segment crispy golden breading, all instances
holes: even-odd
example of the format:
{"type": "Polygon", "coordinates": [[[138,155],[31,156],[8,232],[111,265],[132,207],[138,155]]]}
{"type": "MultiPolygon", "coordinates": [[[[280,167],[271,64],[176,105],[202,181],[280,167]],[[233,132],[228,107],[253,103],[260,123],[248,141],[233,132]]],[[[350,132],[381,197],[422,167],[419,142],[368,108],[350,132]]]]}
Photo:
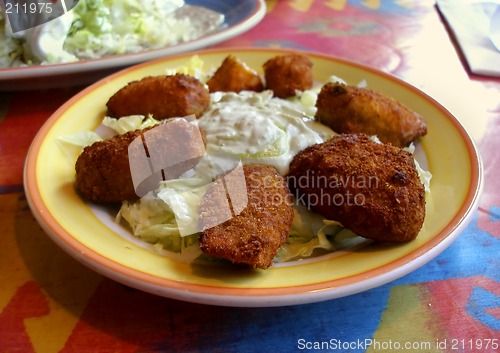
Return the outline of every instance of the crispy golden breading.
{"type": "Polygon", "coordinates": [[[383,143],[390,143],[401,148],[407,146],[413,141],[427,133],[427,127],[423,118],[398,101],[384,95],[365,88],[360,88],[339,83],[326,83],[318,96],[316,105],[317,109],[316,119],[339,133],[364,133],[368,135],[376,135],[383,143]]]}
{"type": "Polygon", "coordinates": [[[366,135],[345,134],[336,136],[321,144],[310,146],[295,156],[291,164],[287,182],[294,196],[312,210],[332,220],[336,220],[360,236],[380,241],[389,241],[400,242],[414,239],[418,234],[423,224],[425,216],[425,191],[415,166],[413,156],[402,149],[388,144],[381,144],[374,142],[366,135]]]}
{"type": "Polygon", "coordinates": [[[295,96],[297,90],[301,91],[312,88],[313,82],[313,75],[312,68],[313,64],[307,56],[300,54],[286,54],[288,55],[277,56],[266,61],[263,66],[264,70],[266,84],[266,88],[272,90],[277,97],[284,98],[295,96]]]}
{"type": "Polygon", "coordinates": [[[134,188],[131,176],[128,157],[128,146],[134,139],[140,136],[141,132],[139,130],[115,136],[107,140],[96,142],[89,146],[85,147],[83,151],[79,156],[75,165],[76,175],[76,187],[83,197],[95,202],[118,202],[136,198],[136,194],[134,188]]]}
{"type": "Polygon", "coordinates": [[[291,199],[291,195],[284,179],[274,167],[266,165],[251,165],[243,167],[244,179],[247,185],[234,188],[234,179],[220,178],[215,181],[203,199],[200,208],[200,223],[202,231],[200,238],[200,248],[206,254],[255,268],[265,269],[271,266],[280,246],[285,243],[289,233],[294,214],[291,199]],[[223,223],[213,226],[213,219],[219,219],[221,211],[227,203],[228,195],[231,202],[231,211],[235,214],[223,223]],[[246,206],[238,215],[236,211],[241,200],[247,200],[246,206]],[[208,230],[206,224],[210,224],[208,230]]]}
{"type": "Polygon", "coordinates": [[[126,200],[134,200],[152,190],[158,187],[160,181],[175,178],[197,165],[204,152],[205,142],[199,128],[183,119],[173,119],[165,123],[142,130],[138,130],[115,136],[106,140],[96,142],[85,148],[78,158],[75,165],[76,175],[76,187],[82,196],[89,200],[100,203],[120,202],[126,200]],[[132,169],[136,174],[136,187],[135,189],[132,169]],[[151,171],[151,165],[158,169],[151,171]]]}
{"type": "Polygon", "coordinates": [[[205,86],[197,79],[191,76],[180,74],[166,76],[152,76],[146,77],[138,81],[131,82],[126,86],[118,91],[107,101],[108,115],[117,118],[130,115],[145,115],[152,114],[155,119],[161,120],[176,117],[185,117],[193,114],[199,118],[208,107],[210,102],[209,93],[205,86]]]}
{"type": "Polygon", "coordinates": [[[225,92],[238,92],[246,90],[259,92],[263,90],[263,84],[259,75],[253,70],[248,67],[236,57],[230,54],[222,63],[221,65],[214,74],[207,82],[210,92],[222,91],[225,92]]]}

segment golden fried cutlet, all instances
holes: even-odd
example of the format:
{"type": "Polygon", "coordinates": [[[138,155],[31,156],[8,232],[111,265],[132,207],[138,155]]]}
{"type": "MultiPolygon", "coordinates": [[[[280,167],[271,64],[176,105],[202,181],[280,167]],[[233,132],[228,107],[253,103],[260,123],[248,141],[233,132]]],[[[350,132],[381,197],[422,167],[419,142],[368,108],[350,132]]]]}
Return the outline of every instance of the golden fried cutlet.
{"type": "Polygon", "coordinates": [[[423,118],[398,101],[382,94],[371,90],[347,85],[338,82],[325,84],[318,96],[316,105],[317,109],[316,119],[339,133],[364,133],[368,135],[376,135],[383,143],[390,143],[395,146],[404,147],[409,145],[413,141],[427,133],[427,127],[423,118]]]}
{"type": "Polygon", "coordinates": [[[138,130],[115,136],[109,139],[96,142],[85,148],[79,156],[75,164],[76,176],[76,187],[82,196],[89,200],[100,203],[120,202],[126,200],[133,200],[156,188],[161,180],[173,179],[195,166],[201,158],[204,152],[204,139],[197,126],[190,123],[183,119],[172,119],[162,124],[142,130],[138,130]]]}
{"type": "Polygon", "coordinates": [[[248,67],[236,57],[230,54],[222,63],[221,65],[214,74],[207,82],[210,92],[222,91],[225,92],[238,92],[246,90],[259,92],[263,90],[263,84],[259,75],[253,70],[248,67]]]}
{"type": "Polygon", "coordinates": [[[389,241],[400,242],[414,239],[418,234],[423,224],[425,216],[425,191],[415,166],[413,156],[402,149],[388,144],[381,144],[374,142],[366,135],[347,134],[336,136],[321,144],[310,146],[296,155],[291,164],[287,181],[290,189],[296,198],[312,210],[329,219],[337,221],[360,236],[380,241],[389,241]]]}
{"type": "Polygon", "coordinates": [[[293,208],[291,200],[291,195],[284,179],[274,167],[265,165],[249,165],[243,167],[244,179],[245,183],[234,178],[220,178],[215,181],[203,199],[200,208],[200,223],[202,231],[200,238],[200,249],[208,255],[228,260],[235,263],[248,265],[252,268],[258,268],[265,269],[271,266],[280,246],[286,242],[293,218],[293,208]],[[231,201],[231,207],[232,217],[226,217],[222,214],[226,208],[228,197],[231,201]],[[229,220],[219,224],[213,220],[221,217],[229,220]],[[246,200],[246,206],[242,210],[237,206],[241,204],[241,200],[246,200]]]}
{"type": "Polygon", "coordinates": [[[83,151],[79,156],[76,162],[75,168],[76,172],[76,187],[83,197],[92,201],[99,202],[118,202],[136,198],[136,194],[134,188],[131,176],[128,157],[128,145],[141,134],[139,130],[138,131],[129,132],[122,135],[118,135],[106,140],[96,142],[89,146],[85,147],[83,151]]]}
{"type": "Polygon", "coordinates": [[[133,81],[115,93],[107,102],[108,115],[112,117],[118,118],[131,115],[145,115],[152,114],[155,119],[160,120],[176,117],[185,117],[191,115],[198,117],[208,108],[210,101],[209,93],[205,86],[197,79],[191,76],[180,74],[165,76],[152,76],[146,77],[138,81],[133,81]]]}
{"type": "Polygon", "coordinates": [[[307,56],[300,54],[288,54],[274,57],[265,62],[263,66],[265,76],[266,88],[272,90],[276,97],[285,98],[297,95],[296,94],[296,90],[302,91],[311,88],[313,84],[313,75],[312,68],[313,64],[307,56]]]}

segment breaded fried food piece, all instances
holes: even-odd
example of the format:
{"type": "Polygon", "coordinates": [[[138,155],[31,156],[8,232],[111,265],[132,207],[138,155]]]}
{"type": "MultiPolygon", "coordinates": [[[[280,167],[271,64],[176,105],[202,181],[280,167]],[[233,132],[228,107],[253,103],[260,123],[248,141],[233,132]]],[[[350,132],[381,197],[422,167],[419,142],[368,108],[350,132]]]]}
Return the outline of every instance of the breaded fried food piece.
{"type": "Polygon", "coordinates": [[[76,172],[76,188],[84,198],[98,203],[117,202],[137,198],[134,188],[130,171],[128,156],[128,146],[133,140],[141,135],[141,131],[137,130],[120,135],[118,135],[106,140],[96,142],[89,146],[85,147],[83,151],[79,156],[76,162],[75,168],[76,172]]]}
{"type": "Polygon", "coordinates": [[[232,179],[222,178],[217,179],[203,198],[200,208],[200,225],[203,230],[200,236],[200,247],[203,252],[208,255],[228,260],[234,263],[247,265],[252,268],[266,269],[271,266],[280,246],[285,243],[289,233],[294,214],[291,199],[291,195],[284,179],[274,167],[266,165],[249,165],[243,167],[244,178],[246,185],[238,184],[234,177],[232,179]],[[213,225],[213,220],[220,217],[221,210],[226,208],[228,196],[231,201],[231,209],[234,216],[224,222],[207,228],[208,224],[213,225]],[[241,200],[246,200],[245,206],[239,215],[236,211],[241,200]]]}
{"type": "Polygon", "coordinates": [[[316,103],[317,110],[316,119],[339,133],[364,133],[368,135],[376,135],[383,143],[390,143],[395,146],[404,147],[427,133],[427,127],[423,117],[411,110],[400,102],[382,94],[368,89],[351,86],[337,82],[325,84],[319,94],[316,103]]]}
{"type": "Polygon", "coordinates": [[[108,115],[112,117],[118,118],[131,115],[145,115],[152,114],[155,119],[160,120],[176,117],[185,117],[193,114],[199,118],[208,107],[210,102],[209,93],[205,86],[196,78],[188,75],[179,74],[164,76],[149,76],[137,81],[133,81],[115,93],[107,102],[108,115]]]}
{"type": "Polygon", "coordinates": [[[197,126],[190,123],[183,119],[173,119],[165,123],[142,130],[138,130],[115,136],[105,140],[96,142],[89,146],[85,147],[75,163],[76,179],[76,188],[83,197],[91,201],[99,203],[110,203],[136,199],[149,191],[157,188],[160,181],[176,178],[186,171],[196,166],[204,152],[204,139],[197,126]],[[136,184],[134,187],[134,177],[131,171],[135,171],[136,184]],[[158,168],[151,171],[151,165],[158,168]],[[130,148],[132,144],[136,148],[130,148]]]}
{"type": "Polygon", "coordinates": [[[307,56],[300,54],[288,54],[286,55],[277,56],[266,61],[263,66],[266,84],[266,88],[272,90],[276,97],[285,98],[295,96],[296,90],[303,91],[311,88],[313,84],[312,62],[307,56]]]}
{"type": "Polygon", "coordinates": [[[379,241],[402,242],[414,239],[418,234],[423,224],[425,216],[425,191],[415,166],[413,156],[402,149],[388,144],[375,143],[366,135],[347,134],[336,136],[321,144],[310,146],[296,155],[291,164],[287,182],[294,196],[313,211],[329,219],[337,221],[360,236],[379,241]]]}
{"type": "Polygon", "coordinates": [[[245,90],[260,92],[262,91],[264,87],[261,78],[257,73],[236,57],[232,55],[228,55],[211,78],[206,82],[210,92],[222,91],[223,92],[239,92],[245,90]]]}

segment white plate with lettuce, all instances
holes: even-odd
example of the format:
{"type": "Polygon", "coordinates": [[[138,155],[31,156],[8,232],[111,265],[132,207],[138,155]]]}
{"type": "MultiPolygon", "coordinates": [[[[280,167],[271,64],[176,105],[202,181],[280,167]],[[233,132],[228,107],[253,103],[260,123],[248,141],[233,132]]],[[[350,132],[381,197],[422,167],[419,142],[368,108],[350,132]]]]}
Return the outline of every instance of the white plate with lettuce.
{"type": "MultiPolygon", "coordinates": [[[[434,100],[415,88],[390,75],[357,64],[315,53],[306,53],[314,64],[313,71],[319,87],[328,80],[341,78],[350,84],[362,84],[400,100],[425,118],[429,132],[415,147],[414,156],[421,166],[432,174],[432,179],[425,180],[429,189],[426,195],[426,218],[422,230],[415,240],[402,244],[377,244],[362,239],[335,224],[303,209],[297,209],[289,240],[278,254],[275,265],[266,270],[249,270],[208,259],[199,253],[196,234],[185,236],[176,221],[175,208],[189,209],[190,197],[199,197],[193,192],[188,198],[173,200],[168,197],[199,186],[195,179],[173,181],[136,203],[109,208],[88,203],[75,192],[75,160],[82,147],[114,129],[114,133],[154,123],[153,119],[131,118],[121,122],[106,118],[106,101],[115,92],[129,82],[147,76],[182,71],[206,80],[206,73],[217,67],[227,55],[232,54],[260,72],[264,61],[287,51],[270,49],[228,49],[199,52],[195,58],[188,54],[157,60],[126,69],[88,87],[59,108],[41,129],[30,148],[25,169],[25,190],[33,214],[46,232],[57,244],[78,260],[101,274],[125,284],[148,292],[175,299],[217,305],[258,307],[303,304],[336,298],[366,290],[387,283],[420,267],[444,250],[460,233],[470,220],[477,205],[482,183],[481,163],[476,147],[465,130],[455,118],[434,100]]],[[[221,116],[208,114],[198,120],[207,134],[207,150],[221,148],[220,139],[231,135],[229,152],[234,151],[246,162],[272,163],[283,172],[293,150],[329,137],[329,132],[307,117],[314,115],[315,90],[311,90],[289,101],[272,101],[268,93],[225,99],[212,94],[212,110],[225,110],[219,104],[227,99],[255,118],[246,121],[243,114],[221,116]],[[273,118],[265,121],[253,114],[266,109],[274,111],[273,118]],[[262,134],[258,139],[265,144],[252,145],[250,137],[262,134]],[[234,118],[245,128],[238,133],[236,121],[224,122],[234,118]]]]}
{"type": "Polygon", "coordinates": [[[228,1],[182,0],[143,0],[139,1],[119,0],[80,0],[75,7],[63,15],[40,26],[13,34],[6,15],[0,8],[0,91],[40,89],[79,85],[91,83],[121,68],[154,59],[195,50],[222,42],[249,30],[261,21],[265,14],[266,8],[264,0],[234,0],[228,1]]]}

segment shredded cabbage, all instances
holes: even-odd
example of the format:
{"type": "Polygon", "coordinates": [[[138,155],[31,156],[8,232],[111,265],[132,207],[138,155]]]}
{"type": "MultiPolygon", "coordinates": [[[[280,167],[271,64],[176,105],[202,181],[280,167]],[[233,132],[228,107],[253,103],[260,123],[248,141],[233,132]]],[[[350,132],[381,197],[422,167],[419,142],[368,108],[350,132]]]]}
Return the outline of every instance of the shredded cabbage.
{"type": "Polygon", "coordinates": [[[83,131],[70,135],[60,136],[57,140],[57,142],[71,163],[75,163],[78,157],[82,152],[85,147],[90,145],[96,142],[104,139],[99,135],[93,131],[83,131]]]}
{"type": "Polygon", "coordinates": [[[204,68],[204,62],[200,59],[198,55],[193,55],[187,63],[176,68],[172,69],[167,69],[165,73],[167,75],[173,75],[177,73],[192,76],[196,78],[201,82],[205,83],[211,76],[214,70],[208,70],[204,68]]]}
{"type": "Polygon", "coordinates": [[[193,36],[193,30],[188,19],[178,19],[171,14],[185,4],[183,0],[172,0],[168,1],[158,0],[83,0],[73,10],[75,18],[65,43],[65,49],[81,58],[97,58],[108,55],[114,55],[129,52],[137,52],[149,48],[156,48],[171,44],[175,44],[187,40],[193,36]]]}
{"type": "Polygon", "coordinates": [[[167,250],[173,252],[180,252],[190,246],[198,243],[198,233],[182,227],[186,224],[189,225],[197,224],[198,216],[193,210],[198,208],[191,207],[191,205],[197,205],[203,195],[198,196],[196,200],[190,199],[184,199],[178,196],[188,192],[194,195],[194,190],[201,180],[185,178],[187,179],[177,179],[164,181],[157,190],[149,193],[136,202],[123,202],[117,217],[118,222],[123,218],[130,226],[134,235],[139,238],[149,243],[153,244],[159,249],[167,250]],[[179,225],[178,220],[180,211],[186,223],[179,225]],[[174,213],[174,208],[177,213],[174,213]]]}
{"type": "Polygon", "coordinates": [[[103,125],[112,129],[119,134],[123,134],[127,132],[134,131],[140,129],[144,129],[156,125],[161,122],[155,119],[154,119],[152,115],[148,115],[148,117],[144,117],[143,115],[130,115],[132,116],[123,117],[119,119],[113,118],[107,116],[103,119],[102,123],[103,125]]]}
{"type": "Polygon", "coordinates": [[[192,24],[198,19],[187,16],[177,16],[173,13],[185,5],[184,0],[80,0],[72,10],[57,18],[36,27],[17,33],[12,33],[4,13],[0,10],[0,67],[9,67],[72,62],[83,59],[96,59],[105,56],[136,52],[173,45],[195,39],[223,24],[225,18],[222,14],[209,23],[203,23],[209,28],[200,28],[200,24],[192,24]]]}
{"type": "Polygon", "coordinates": [[[19,59],[22,55],[23,51],[21,40],[7,35],[5,31],[3,30],[6,26],[6,16],[0,9],[0,68],[15,66],[20,66],[23,62],[19,59]]]}

